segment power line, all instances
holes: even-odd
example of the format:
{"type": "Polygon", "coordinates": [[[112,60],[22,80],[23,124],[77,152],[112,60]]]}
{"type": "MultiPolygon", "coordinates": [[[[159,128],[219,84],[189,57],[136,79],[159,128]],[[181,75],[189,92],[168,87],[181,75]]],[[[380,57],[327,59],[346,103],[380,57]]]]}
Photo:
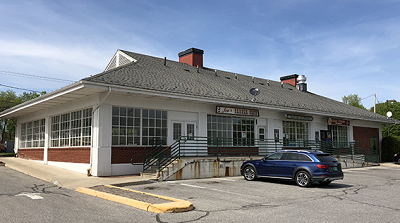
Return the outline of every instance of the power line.
{"type": "Polygon", "coordinates": [[[374,94],[370,95],[360,100],[368,99],[367,98],[374,96],[374,94]]]}
{"type": "Polygon", "coordinates": [[[0,70],[0,73],[5,75],[14,76],[24,77],[27,78],[36,79],[49,81],[60,82],[66,82],[70,83],[75,82],[75,81],[64,79],[48,77],[36,75],[27,74],[14,72],[2,70],[0,70]]]}
{"type": "Polygon", "coordinates": [[[4,87],[16,89],[21,90],[34,92],[41,93],[41,92],[28,89],[27,89],[16,87],[6,85],[0,84],[0,86],[4,86],[4,87]]]}

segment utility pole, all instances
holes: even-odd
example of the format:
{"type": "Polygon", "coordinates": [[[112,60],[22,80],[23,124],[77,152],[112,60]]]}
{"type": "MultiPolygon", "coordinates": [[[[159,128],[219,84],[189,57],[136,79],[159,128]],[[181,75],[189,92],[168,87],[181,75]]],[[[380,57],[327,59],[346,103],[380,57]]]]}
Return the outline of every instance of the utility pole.
{"type": "Polygon", "coordinates": [[[376,113],[376,93],[374,93],[374,113],[376,113]]]}

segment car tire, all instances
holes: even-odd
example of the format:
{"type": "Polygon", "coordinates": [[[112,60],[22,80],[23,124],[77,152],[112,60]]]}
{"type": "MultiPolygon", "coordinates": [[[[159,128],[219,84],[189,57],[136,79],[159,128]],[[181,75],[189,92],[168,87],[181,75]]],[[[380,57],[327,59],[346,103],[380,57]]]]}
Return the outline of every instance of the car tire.
{"type": "Polygon", "coordinates": [[[307,171],[301,170],[297,172],[295,176],[295,181],[298,186],[303,187],[307,187],[311,185],[312,183],[310,174],[307,171]]]}
{"type": "Polygon", "coordinates": [[[244,169],[243,173],[244,177],[247,181],[252,181],[257,179],[257,177],[255,169],[251,166],[246,166],[244,169]]]}
{"type": "Polygon", "coordinates": [[[329,181],[319,181],[319,184],[322,185],[328,185],[333,181],[327,180],[329,181]]]}

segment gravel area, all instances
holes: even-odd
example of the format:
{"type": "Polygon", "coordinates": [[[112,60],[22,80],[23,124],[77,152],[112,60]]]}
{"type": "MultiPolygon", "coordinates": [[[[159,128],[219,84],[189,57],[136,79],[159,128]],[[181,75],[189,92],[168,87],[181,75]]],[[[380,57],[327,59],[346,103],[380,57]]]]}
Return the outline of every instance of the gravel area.
{"type": "Polygon", "coordinates": [[[116,195],[136,200],[153,204],[167,203],[172,202],[172,201],[156,197],[149,195],[134,192],[116,188],[109,187],[102,185],[98,186],[91,187],[89,188],[98,191],[116,195]]]}

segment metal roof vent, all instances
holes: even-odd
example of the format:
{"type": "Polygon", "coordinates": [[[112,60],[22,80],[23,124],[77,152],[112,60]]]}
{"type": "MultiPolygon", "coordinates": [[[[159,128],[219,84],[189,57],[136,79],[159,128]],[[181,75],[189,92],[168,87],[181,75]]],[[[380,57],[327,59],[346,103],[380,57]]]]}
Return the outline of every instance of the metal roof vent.
{"type": "Polygon", "coordinates": [[[305,76],[306,75],[299,75],[299,77],[297,79],[297,87],[300,91],[307,92],[307,84],[305,83],[307,79],[305,76]]]}

